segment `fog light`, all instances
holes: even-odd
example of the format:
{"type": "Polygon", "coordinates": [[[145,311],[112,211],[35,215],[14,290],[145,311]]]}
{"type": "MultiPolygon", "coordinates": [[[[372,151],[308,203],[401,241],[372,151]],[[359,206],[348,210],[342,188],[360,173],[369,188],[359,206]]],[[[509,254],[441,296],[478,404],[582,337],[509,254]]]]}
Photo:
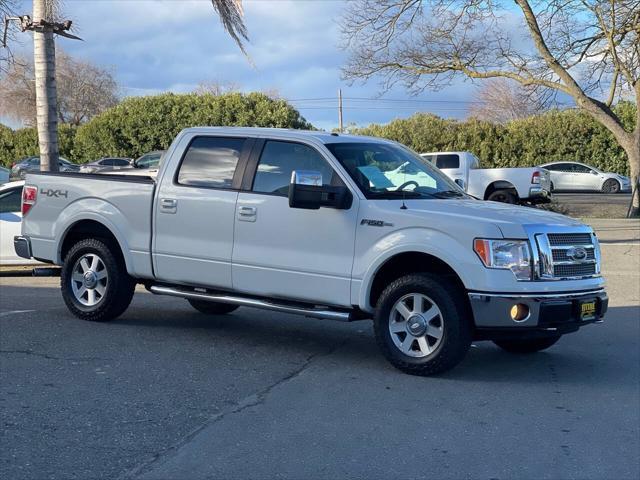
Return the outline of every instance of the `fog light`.
{"type": "Polygon", "coordinates": [[[529,307],[524,304],[516,304],[511,307],[510,314],[513,321],[519,322],[523,321],[527,319],[529,315],[529,307]]]}

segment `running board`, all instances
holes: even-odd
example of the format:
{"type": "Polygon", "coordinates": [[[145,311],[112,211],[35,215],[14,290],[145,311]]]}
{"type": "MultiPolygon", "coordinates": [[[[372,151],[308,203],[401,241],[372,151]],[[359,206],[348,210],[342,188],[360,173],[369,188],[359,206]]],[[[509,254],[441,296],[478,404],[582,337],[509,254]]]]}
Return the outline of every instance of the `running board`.
{"type": "Polygon", "coordinates": [[[350,312],[313,308],[306,308],[302,306],[296,306],[285,304],[280,304],[259,299],[246,297],[235,296],[226,294],[198,292],[191,290],[186,290],[170,287],[153,285],[148,288],[153,294],[173,296],[188,299],[219,302],[241,306],[251,307],[293,314],[297,314],[315,318],[334,320],[346,322],[353,320],[350,312]]]}

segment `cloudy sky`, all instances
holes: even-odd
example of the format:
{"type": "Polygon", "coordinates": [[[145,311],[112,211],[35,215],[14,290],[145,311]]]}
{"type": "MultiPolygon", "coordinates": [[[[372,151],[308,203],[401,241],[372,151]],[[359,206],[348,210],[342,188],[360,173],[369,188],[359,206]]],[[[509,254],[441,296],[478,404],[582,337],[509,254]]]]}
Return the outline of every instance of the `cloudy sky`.
{"type": "MultiPolygon", "coordinates": [[[[417,111],[428,111],[442,116],[465,117],[475,86],[469,82],[463,82],[438,92],[427,92],[412,98],[400,87],[383,95],[377,82],[349,84],[341,79],[341,70],[347,54],[339,48],[340,38],[338,23],[344,0],[243,0],[250,38],[247,47],[253,66],[243,55],[221,26],[209,0],[66,0],[63,5],[65,17],[73,20],[75,31],[84,41],[59,39],[57,44],[71,54],[111,68],[122,86],[124,95],[144,95],[168,91],[177,92],[193,91],[201,82],[232,82],[245,91],[258,90],[274,90],[294,104],[309,121],[319,128],[331,129],[337,126],[337,89],[342,88],[345,101],[344,122],[364,125],[373,122],[386,122],[394,118],[408,116],[417,111]],[[375,97],[389,100],[363,100],[375,97]]],[[[31,52],[31,36],[22,33],[23,43],[14,50],[31,52]]],[[[30,13],[31,1],[23,0],[18,13],[30,13]]]]}

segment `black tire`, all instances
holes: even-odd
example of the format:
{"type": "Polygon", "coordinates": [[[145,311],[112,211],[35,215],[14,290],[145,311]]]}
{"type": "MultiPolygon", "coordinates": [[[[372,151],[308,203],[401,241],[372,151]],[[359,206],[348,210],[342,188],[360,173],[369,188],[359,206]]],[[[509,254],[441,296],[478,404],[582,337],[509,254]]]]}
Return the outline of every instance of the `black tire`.
{"type": "Polygon", "coordinates": [[[108,321],[116,318],[126,310],[132,300],[136,283],[134,279],[128,275],[126,267],[118,249],[119,247],[101,239],[85,239],[76,243],[67,254],[61,270],[61,289],[63,298],[69,310],[80,319],[91,321],[108,321]],[[106,271],[106,276],[103,287],[105,291],[95,305],[88,305],[81,303],[73,289],[86,286],[74,278],[75,269],[87,255],[96,255],[102,263],[104,268],[99,272],[106,271]]]}
{"type": "Polygon", "coordinates": [[[621,187],[620,183],[616,180],[610,178],[605,181],[603,185],[602,190],[604,193],[613,193],[611,194],[617,193],[620,191],[621,187]]]}
{"type": "Polygon", "coordinates": [[[524,340],[506,340],[494,341],[495,344],[502,349],[510,353],[523,354],[528,354],[538,352],[546,349],[554,345],[562,337],[560,335],[550,337],[524,340]]]}
{"type": "Polygon", "coordinates": [[[502,190],[497,190],[493,192],[488,196],[487,200],[510,204],[517,204],[517,197],[512,191],[504,189],[500,189],[502,190]]]}
{"type": "Polygon", "coordinates": [[[403,372],[413,375],[427,376],[442,373],[454,367],[463,359],[470,347],[472,339],[472,324],[468,304],[464,295],[464,291],[453,282],[441,276],[425,273],[404,276],[391,283],[383,292],[378,300],[374,317],[374,328],[377,343],[382,353],[390,363],[403,372]],[[426,356],[417,358],[406,354],[394,343],[390,333],[391,312],[398,301],[410,294],[421,294],[431,298],[442,314],[442,339],[432,352],[426,356]]]}
{"type": "Polygon", "coordinates": [[[218,302],[199,300],[195,300],[189,299],[188,301],[194,309],[204,314],[211,315],[221,315],[230,313],[236,310],[239,306],[235,305],[218,302]]]}

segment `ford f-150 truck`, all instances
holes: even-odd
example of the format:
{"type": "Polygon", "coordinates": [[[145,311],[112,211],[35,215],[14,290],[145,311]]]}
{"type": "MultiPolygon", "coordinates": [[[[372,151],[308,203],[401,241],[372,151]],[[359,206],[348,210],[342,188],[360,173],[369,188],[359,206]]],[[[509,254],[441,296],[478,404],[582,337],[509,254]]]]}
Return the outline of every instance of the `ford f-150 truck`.
{"type": "Polygon", "coordinates": [[[61,291],[69,310],[82,319],[106,322],[125,312],[139,283],[153,293],[184,298],[201,313],[219,315],[246,306],[343,321],[373,319],[376,340],[383,354],[395,367],[412,374],[427,375],[445,371],[460,362],[474,340],[491,340],[509,352],[532,352],[551,347],[562,335],[603,319],[608,303],[601,274],[599,242],[591,228],[565,216],[534,209],[478,200],[467,195],[452,181],[405,146],[386,140],[330,133],[271,129],[202,127],[183,130],[168,149],[156,178],[66,173],[28,174],[24,190],[22,235],[14,239],[18,255],[61,265],[61,291]],[[407,163],[421,174],[403,176],[396,170],[407,163]]]}
{"type": "Polygon", "coordinates": [[[541,167],[511,168],[501,168],[481,169],[479,159],[470,152],[436,152],[420,154],[422,157],[434,164],[444,173],[458,184],[468,193],[476,198],[514,204],[518,203],[531,204],[548,203],[551,199],[551,191],[550,172],[541,167]]]}

